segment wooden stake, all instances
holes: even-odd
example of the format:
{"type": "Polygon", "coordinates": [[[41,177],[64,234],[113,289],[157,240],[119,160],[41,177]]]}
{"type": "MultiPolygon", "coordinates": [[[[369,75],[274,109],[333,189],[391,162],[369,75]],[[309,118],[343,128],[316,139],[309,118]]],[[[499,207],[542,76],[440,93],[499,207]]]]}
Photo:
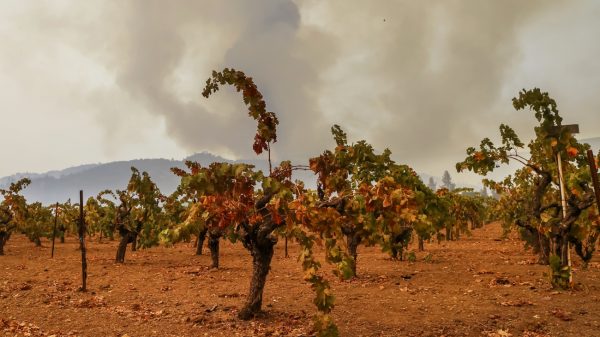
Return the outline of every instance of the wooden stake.
{"type": "Polygon", "coordinates": [[[52,246],[51,253],[51,257],[52,259],[54,255],[55,241],[56,232],[58,213],[58,208],[59,204],[57,201],[55,208],[55,218],[53,230],[52,239],[52,246]]]}
{"type": "MultiPolygon", "coordinates": [[[[562,161],[561,154],[562,153],[558,152],[557,156],[559,176],[559,183],[561,198],[563,220],[566,219],[567,213],[567,205],[566,198],[565,185],[563,176],[562,161]]],[[[569,268],[569,284],[572,285],[573,283],[573,274],[571,260],[570,248],[570,244],[567,240],[567,264],[569,268]]],[[[562,255],[561,258],[562,260],[562,255]]]]}
{"type": "Polygon", "coordinates": [[[80,190],[80,202],[79,234],[80,245],[82,256],[82,284],[81,291],[86,292],[87,267],[86,255],[85,238],[85,223],[83,207],[83,192],[84,191],[80,190]]]}
{"type": "Polygon", "coordinates": [[[587,156],[590,168],[592,179],[592,181],[595,193],[597,206],[599,213],[600,211],[600,185],[598,177],[598,168],[596,167],[594,155],[592,150],[591,149],[587,151],[587,156]]]}

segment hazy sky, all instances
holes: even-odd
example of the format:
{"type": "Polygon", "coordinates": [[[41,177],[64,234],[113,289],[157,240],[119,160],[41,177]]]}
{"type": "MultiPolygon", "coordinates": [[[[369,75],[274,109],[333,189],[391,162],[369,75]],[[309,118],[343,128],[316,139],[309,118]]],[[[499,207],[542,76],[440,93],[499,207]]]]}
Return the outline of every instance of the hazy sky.
{"type": "Polygon", "coordinates": [[[532,114],[514,111],[510,100],[521,88],[542,87],[557,100],[566,123],[580,123],[583,138],[600,136],[600,1],[448,0],[323,1],[319,0],[129,1],[42,1],[4,0],[0,2],[0,137],[1,149],[0,176],[26,171],[39,172],[81,164],[139,158],[179,158],[205,150],[231,158],[246,158],[254,155],[251,148],[255,124],[247,115],[239,95],[229,88],[206,100],[199,93],[212,70],[232,66],[252,76],[266,97],[268,108],[279,116],[280,124],[274,157],[301,162],[333,146],[329,130],[332,124],[340,124],[353,140],[365,139],[379,149],[390,147],[397,162],[407,163],[419,171],[439,176],[447,168],[457,180],[475,182],[474,176],[456,174],[453,164],[463,159],[465,149],[486,136],[496,139],[500,122],[514,126],[524,140],[529,140],[535,121],[532,114]]]}

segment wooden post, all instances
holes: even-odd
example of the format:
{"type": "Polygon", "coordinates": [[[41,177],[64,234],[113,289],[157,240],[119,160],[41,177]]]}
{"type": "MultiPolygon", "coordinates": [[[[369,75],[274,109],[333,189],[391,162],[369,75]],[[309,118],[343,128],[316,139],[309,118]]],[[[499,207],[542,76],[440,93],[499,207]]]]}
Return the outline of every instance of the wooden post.
{"type": "MultiPolygon", "coordinates": [[[[562,161],[560,150],[557,154],[557,158],[559,181],[559,187],[560,191],[563,220],[566,218],[567,212],[567,207],[565,185],[563,174],[562,161]]],[[[555,136],[559,138],[562,132],[569,132],[571,135],[579,133],[579,124],[571,124],[569,125],[560,125],[551,127],[550,134],[555,136]]],[[[568,268],[569,266],[569,284],[572,285],[573,283],[573,276],[570,247],[570,243],[567,239],[567,255],[566,253],[568,268]]],[[[562,261],[562,255],[561,258],[562,261]]]]}
{"type": "Polygon", "coordinates": [[[598,177],[598,168],[596,167],[594,155],[592,150],[591,149],[587,151],[587,155],[591,173],[593,186],[594,188],[596,198],[596,202],[599,213],[600,211],[600,185],[598,177]]]}
{"type": "Polygon", "coordinates": [[[83,207],[83,192],[84,191],[80,190],[80,202],[79,234],[80,245],[82,257],[82,284],[81,291],[86,292],[87,267],[86,255],[85,238],[85,223],[83,207]]]}
{"type": "MultiPolygon", "coordinates": [[[[563,177],[562,160],[560,152],[558,152],[557,156],[559,179],[559,184],[561,197],[561,201],[563,220],[566,219],[567,213],[567,207],[565,187],[564,179],[563,177]]],[[[567,264],[569,268],[569,285],[573,284],[573,275],[571,259],[570,248],[570,244],[567,240],[567,250],[566,254],[567,260],[567,264]]],[[[561,258],[562,260],[562,255],[561,258]]]]}
{"type": "Polygon", "coordinates": [[[52,245],[51,254],[51,258],[53,258],[54,254],[55,243],[56,229],[57,225],[58,211],[59,204],[57,201],[55,208],[55,218],[53,230],[52,239],[52,245]]]}

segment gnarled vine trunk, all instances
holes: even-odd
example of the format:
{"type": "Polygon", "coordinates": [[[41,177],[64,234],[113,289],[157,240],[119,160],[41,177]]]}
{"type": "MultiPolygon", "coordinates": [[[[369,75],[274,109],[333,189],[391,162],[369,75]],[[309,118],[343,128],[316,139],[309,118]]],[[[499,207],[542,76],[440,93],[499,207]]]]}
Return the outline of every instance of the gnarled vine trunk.
{"type": "Polygon", "coordinates": [[[61,226],[59,229],[59,231],[60,243],[63,244],[65,243],[65,232],[66,230],[64,226],[61,226]]]}
{"type": "Polygon", "coordinates": [[[119,230],[121,237],[117,251],[116,258],[116,263],[124,263],[125,259],[126,249],[128,244],[133,242],[134,240],[135,233],[126,229],[126,228],[121,227],[119,230]]]}
{"type": "Polygon", "coordinates": [[[205,227],[200,230],[198,234],[196,250],[196,255],[202,255],[202,248],[203,250],[204,241],[205,241],[208,229],[205,227]]]}
{"type": "MultiPolygon", "coordinates": [[[[555,255],[560,257],[560,270],[568,269],[568,274],[563,274],[553,270],[552,282],[554,286],[565,288],[572,286],[567,281],[572,281],[572,272],[569,267],[570,258],[569,255],[569,240],[575,241],[575,247],[578,254],[583,252],[583,245],[580,240],[570,235],[572,227],[576,222],[583,211],[593,205],[595,198],[594,192],[588,189],[584,195],[579,198],[573,194],[567,201],[568,205],[566,215],[562,220],[557,228],[553,228],[552,234],[555,244],[555,255]]],[[[597,237],[597,233],[594,234],[587,238],[594,243],[597,237]]],[[[589,252],[589,258],[591,258],[591,252],[589,252]]],[[[582,258],[586,255],[580,254],[582,258]]]]}
{"type": "Polygon", "coordinates": [[[398,259],[399,254],[399,260],[403,262],[404,253],[412,234],[412,228],[408,227],[410,228],[406,228],[399,233],[394,236],[392,241],[391,250],[391,254],[393,259],[398,259]]]}
{"type": "Polygon", "coordinates": [[[538,264],[547,265],[549,264],[550,248],[550,240],[544,235],[538,232],[534,235],[536,235],[536,239],[534,240],[533,251],[535,253],[538,255],[538,264]]]}
{"type": "Polygon", "coordinates": [[[253,258],[253,267],[249,293],[246,299],[244,306],[241,310],[238,315],[239,318],[245,320],[253,318],[261,310],[264,287],[266,283],[267,276],[270,270],[270,266],[274,251],[273,247],[274,247],[276,241],[267,239],[263,242],[254,244],[250,251],[253,258]]]}
{"type": "MultiPolygon", "coordinates": [[[[137,250],[137,245],[138,247],[137,241],[138,243],[138,237],[143,225],[143,222],[139,221],[136,221],[136,224],[135,231],[130,233],[131,238],[130,241],[132,245],[132,252],[138,251],[137,250]]],[[[145,214],[147,213],[147,211],[145,211],[145,214]]],[[[147,216],[146,214],[145,217],[146,218],[147,216]]]]}
{"type": "Polygon", "coordinates": [[[551,253],[551,240],[547,236],[542,233],[536,228],[517,219],[516,223],[523,231],[521,235],[527,241],[531,248],[533,253],[538,255],[538,264],[547,265],[549,264],[549,257],[551,253]]]}
{"type": "Polygon", "coordinates": [[[342,233],[346,236],[347,244],[347,252],[350,257],[352,257],[353,264],[352,264],[351,268],[354,276],[357,276],[357,251],[358,247],[362,240],[362,238],[359,233],[357,233],[355,229],[351,227],[342,227],[342,233]]]}
{"type": "Polygon", "coordinates": [[[548,187],[552,182],[551,175],[547,172],[543,171],[536,167],[531,167],[538,175],[535,182],[535,189],[533,197],[531,201],[530,211],[525,221],[521,219],[516,220],[515,224],[522,229],[521,237],[531,246],[533,252],[538,255],[538,264],[548,265],[550,257],[552,253],[552,240],[531,223],[540,222],[542,212],[543,212],[551,207],[542,207],[542,199],[548,187]]]}
{"type": "MultiPolygon", "coordinates": [[[[391,255],[394,260],[398,259],[399,250],[394,246],[392,246],[391,251],[391,255]]],[[[398,260],[402,261],[403,259],[403,255],[401,251],[400,254],[400,259],[398,260]]]]}
{"type": "Polygon", "coordinates": [[[211,268],[219,268],[219,240],[221,235],[214,233],[210,232],[209,235],[208,242],[208,246],[210,251],[212,264],[211,263],[211,268]]]}
{"type": "Polygon", "coordinates": [[[452,226],[448,226],[447,224],[446,229],[446,241],[452,241],[453,239],[452,230],[452,226]]]}
{"type": "Polygon", "coordinates": [[[3,256],[4,254],[4,246],[5,244],[8,240],[8,234],[6,233],[0,233],[0,256],[3,256]]]}
{"type": "Polygon", "coordinates": [[[598,237],[600,236],[600,232],[597,231],[588,236],[585,243],[572,236],[569,236],[569,241],[574,247],[577,254],[583,261],[583,268],[587,268],[589,262],[592,258],[593,254],[596,249],[596,245],[598,241],[598,237]]]}
{"type": "MultiPolygon", "coordinates": [[[[544,264],[550,264],[553,270],[552,277],[552,285],[564,288],[569,287],[570,276],[568,251],[569,241],[574,238],[570,235],[571,229],[579,217],[582,211],[592,205],[594,201],[594,193],[585,186],[580,186],[585,190],[585,194],[580,198],[572,194],[567,201],[566,216],[561,217],[561,213],[563,213],[562,206],[556,203],[544,206],[542,204],[543,197],[552,180],[550,173],[534,166],[530,166],[538,175],[535,184],[535,190],[532,201],[530,217],[540,223],[542,213],[551,209],[555,212],[553,218],[562,218],[560,223],[552,225],[549,235],[542,234],[538,229],[531,225],[520,220],[516,222],[518,226],[525,229],[530,235],[528,242],[532,245],[534,252],[538,253],[539,261],[544,264]],[[553,262],[553,256],[557,257],[558,261],[553,262]]],[[[577,252],[578,245],[576,242],[575,247],[577,252]]],[[[584,253],[582,248],[580,253],[584,253]]]]}
{"type": "MultiPolygon", "coordinates": [[[[274,246],[278,241],[272,234],[276,228],[285,224],[284,222],[276,224],[269,220],[264,222],[250,226],[245,223],[240,224],[240,228],[241,240],[245,248],[250,251],[253,258],[253,264],[252,277],[249,292],[244,305],[238,314],[239,318],[245,320],[251,319],[261,311],[264,287],[267,279],[274,251],[274,246]]],[[[265,219],[270,219],[269,212],[265,207],[272,197],[272,194],[268,194],[255,203],[255,207],[265,219]]]]}
{"type": "Polygon", "coordinates": [[[131,241],[131,248],[132,252],[138,251],[137,250],[137,238],[138,234],[136,233],[132,233],[132,237],[130,243],[131,241]]]}

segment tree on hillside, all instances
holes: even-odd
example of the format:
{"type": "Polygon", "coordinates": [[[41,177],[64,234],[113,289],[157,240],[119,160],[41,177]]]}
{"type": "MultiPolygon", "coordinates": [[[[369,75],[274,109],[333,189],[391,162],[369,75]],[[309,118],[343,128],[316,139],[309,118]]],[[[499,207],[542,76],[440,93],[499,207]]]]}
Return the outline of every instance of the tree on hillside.
{"type": "Polygon", "coordinates": [[[450,191],[454,190],[455,189],[455,185],[456,184],[452,183],[452,179],[448,171],[446,170],[445,170],[442,177],[442,181],[443,185],[442,186],[450,191]]]}
{"type": "Polygon", "coordinates": [[[480,195],[484,197],[488,197],[488,191],[486,186],[484,186],[480,192],[480,195]]]}
{"type": "Polygon", "coordinates": [[[428,186],[431,190],[435,192],[437,189],[437,185],[433,177],[430,177],[428,182],[428,186]]]}

